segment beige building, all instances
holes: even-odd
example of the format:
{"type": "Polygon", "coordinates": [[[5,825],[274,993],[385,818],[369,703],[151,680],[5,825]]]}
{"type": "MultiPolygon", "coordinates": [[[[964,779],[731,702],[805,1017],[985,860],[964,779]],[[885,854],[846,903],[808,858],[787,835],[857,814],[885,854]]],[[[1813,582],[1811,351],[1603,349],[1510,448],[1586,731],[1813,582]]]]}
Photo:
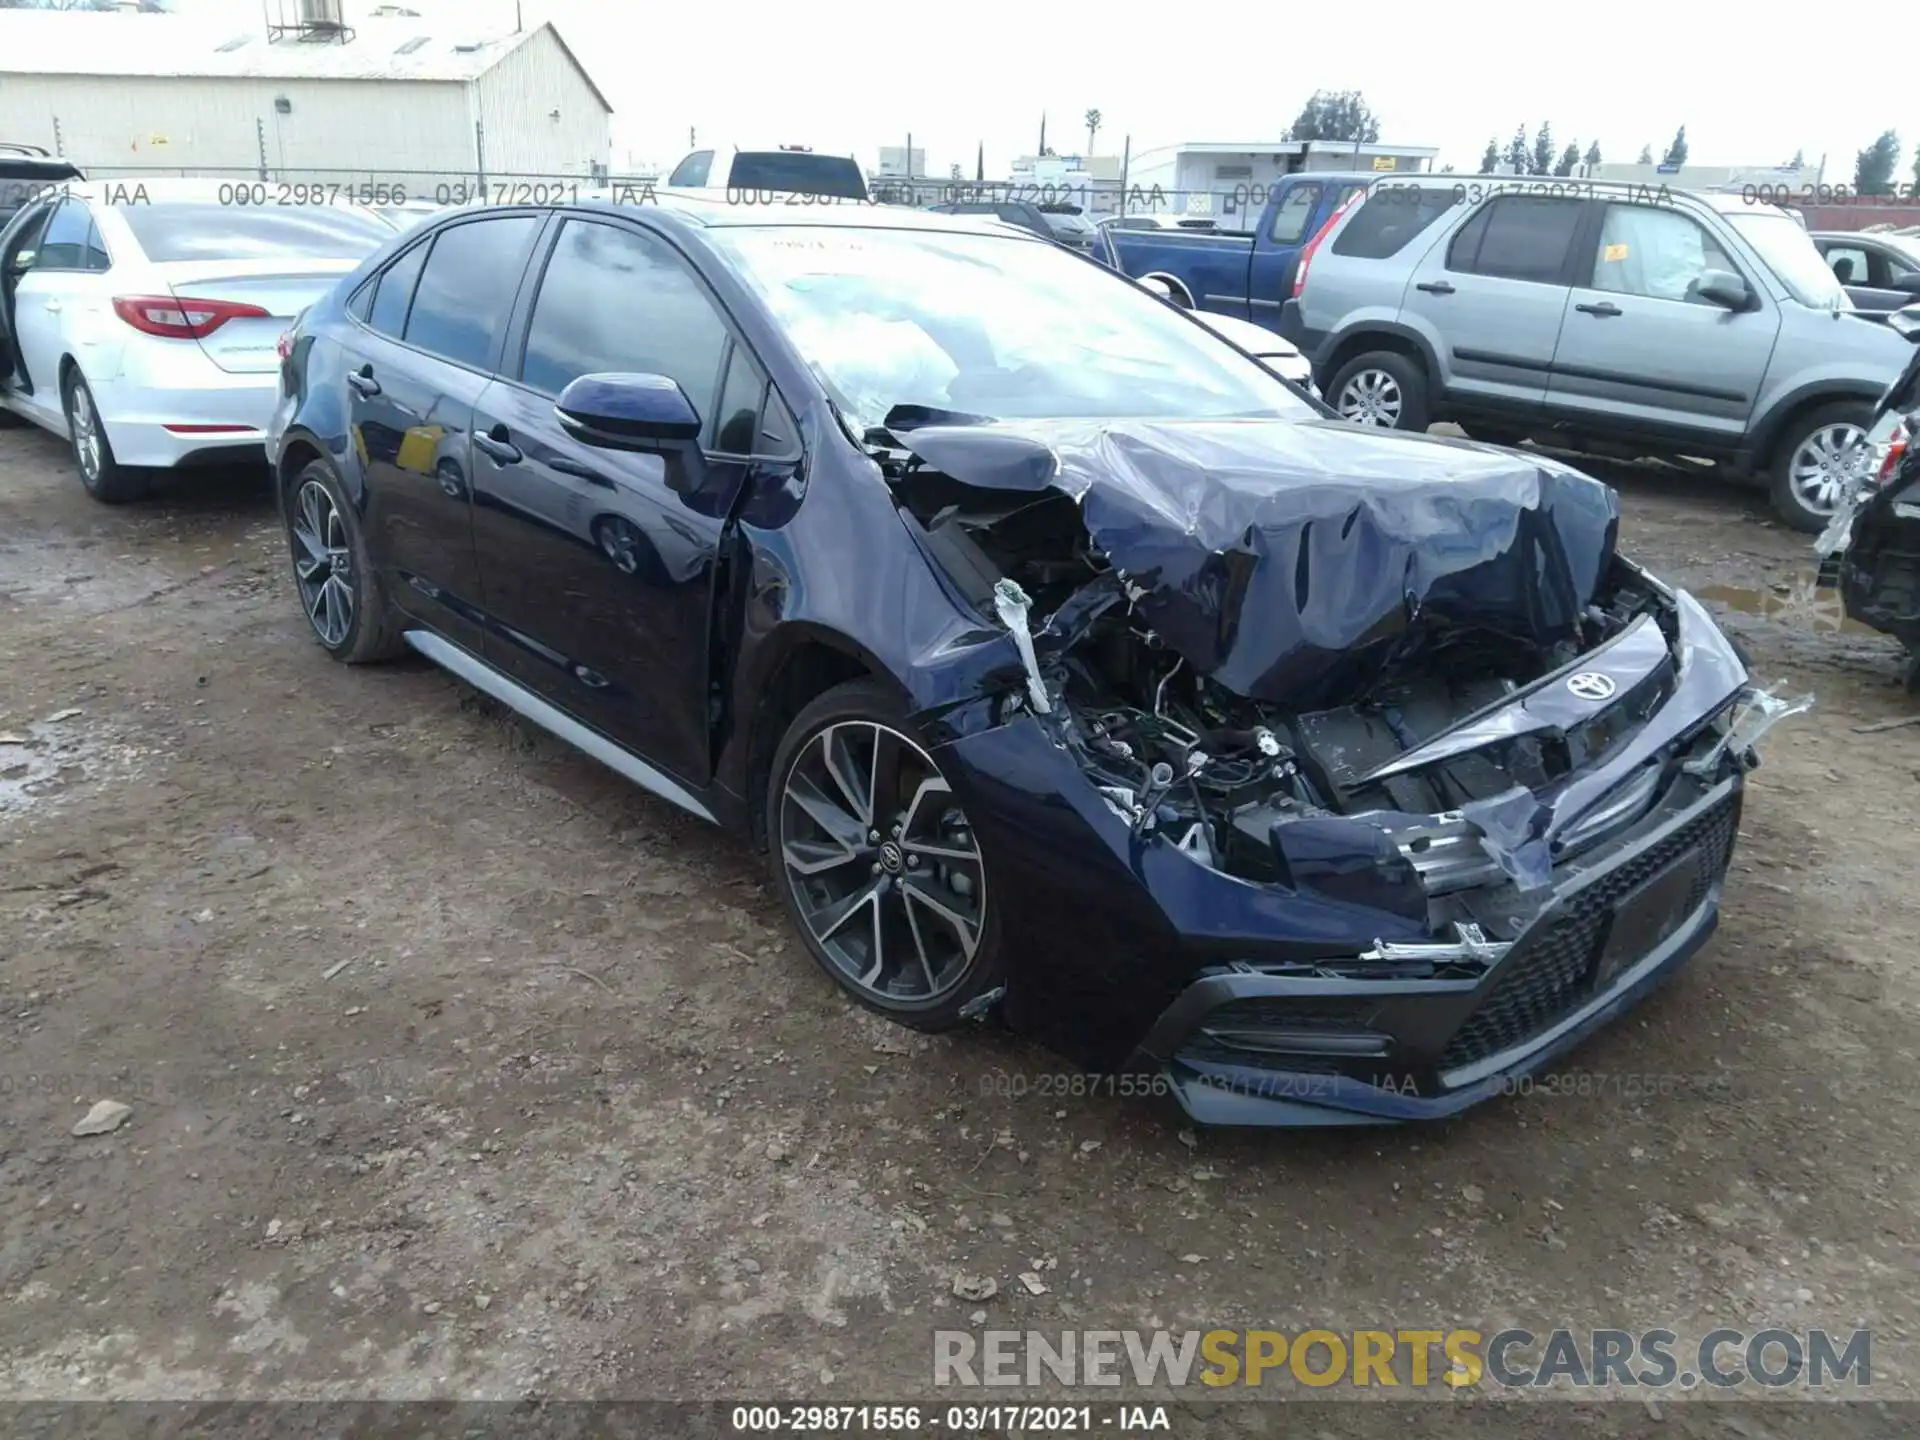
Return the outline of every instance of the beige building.
{"type": "Polygon", "coordinates": [[[43,146],[99,177],[152,173],[341,180],[418,176],[605,175],[611,150],[611,106],[551,23],[507,35],[468,37],[411,17],[373,19],[327,34],[271,34],[264,19],[249,29],[217,29],[180,15],[0,10],[0,139],[43,146]]]}

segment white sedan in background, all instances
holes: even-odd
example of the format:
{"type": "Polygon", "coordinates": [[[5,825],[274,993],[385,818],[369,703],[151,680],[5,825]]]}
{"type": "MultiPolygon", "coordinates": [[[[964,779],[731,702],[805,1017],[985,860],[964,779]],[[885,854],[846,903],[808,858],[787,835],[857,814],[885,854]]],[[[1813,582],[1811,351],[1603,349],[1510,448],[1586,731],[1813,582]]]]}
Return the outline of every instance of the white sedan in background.
{"type": "Polygon", "coordinates": [[[257,187],[202,180],[146,180],[75,183],[22,209],[0,235],[0,412],[11,412],[70,440],[83,485],[105,504],[137,499],[148,489],[146,468],[261,458],[279,387],[278,339],[301,310],[396,233],[378,217],[346,204],[285,206],[243,203],[257,187]]]}
{"type": "Polygon", "coordinates": [[[1185,302],[1183,295],[1156,275],[1135,282],[1153,293],[1184,310],[1195,319],[1251,355],[1282,378],[1299,386],[1317,399],[1321,395],[1313,381],[1310,363],[1293,344],[1274,332],[1252,323],[1193,308],[1185,302]]]}

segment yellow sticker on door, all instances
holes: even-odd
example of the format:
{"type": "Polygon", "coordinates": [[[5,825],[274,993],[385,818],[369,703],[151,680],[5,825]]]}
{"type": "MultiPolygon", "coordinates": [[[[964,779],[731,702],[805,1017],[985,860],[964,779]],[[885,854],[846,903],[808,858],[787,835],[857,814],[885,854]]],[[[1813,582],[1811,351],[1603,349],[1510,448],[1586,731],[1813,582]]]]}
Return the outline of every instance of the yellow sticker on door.
{"type": "Polygon", "coordinates": [[[1603,257],[1605,263],[1621,262],[1627,259],[1629,252],[1629,246],[1624,243],[1612,243],[1605,246],[1603,257]]]}

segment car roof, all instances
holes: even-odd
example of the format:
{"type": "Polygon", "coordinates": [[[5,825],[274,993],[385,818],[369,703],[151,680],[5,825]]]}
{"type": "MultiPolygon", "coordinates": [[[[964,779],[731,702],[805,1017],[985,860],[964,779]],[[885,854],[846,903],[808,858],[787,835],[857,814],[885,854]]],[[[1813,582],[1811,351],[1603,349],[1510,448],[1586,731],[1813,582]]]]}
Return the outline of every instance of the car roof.
{"type": "Polygon", "coordinates": [[[821,148],[817,146],[795,149],[781,143],[744,143],[732,138],[715,142],[703,142],[683,153],[682,160],[688,155],[710,152],[715,154],[730,153],[778,153],[809,154],[838,159],[855,159],[853,152],[821,148]]]}
{"type": "Polygon", "coordinates": [[[821,197],[807,197],[812,203],[794,205],[729,203],[723,193],[710,189],[619,187],[607,192],[581,195],[577,201],[556,208],[573,208],[628,215],[639,209],[658,209],[701,228],[780,228],[799,227],[860,228],[1007,235],[1048,243],[997,221],[854,200],[827,201],[821,197]]]}
{"type": "Polygon", "coordinates": [[[13,179],[29,179],[42,176],[57,179],[78,177],[82,173],[71,161],[61,158],[29,153],[21,149],[0,146],[0,172],[13,179]]]}

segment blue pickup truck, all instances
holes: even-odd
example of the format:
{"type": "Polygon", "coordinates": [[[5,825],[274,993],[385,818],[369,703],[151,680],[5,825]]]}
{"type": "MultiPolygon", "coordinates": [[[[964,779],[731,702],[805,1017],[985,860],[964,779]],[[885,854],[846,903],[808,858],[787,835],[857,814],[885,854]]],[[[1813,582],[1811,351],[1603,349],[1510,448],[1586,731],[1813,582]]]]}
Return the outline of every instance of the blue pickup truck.
{"type": "Polygon", "coordinates": [[[1100,248],[1107,263],[1135,279],[1160,278],[1189,306],[1278,329],[1284,302],[1291,296],[1300,254],[1340,208],[1378,182],[1393,183],[1391,174],[1303,172],[1280,178],[1268,187],[1255,229],[1243,232],[1216,230],[1139,230],[1102,226],[1100,248]]]}

